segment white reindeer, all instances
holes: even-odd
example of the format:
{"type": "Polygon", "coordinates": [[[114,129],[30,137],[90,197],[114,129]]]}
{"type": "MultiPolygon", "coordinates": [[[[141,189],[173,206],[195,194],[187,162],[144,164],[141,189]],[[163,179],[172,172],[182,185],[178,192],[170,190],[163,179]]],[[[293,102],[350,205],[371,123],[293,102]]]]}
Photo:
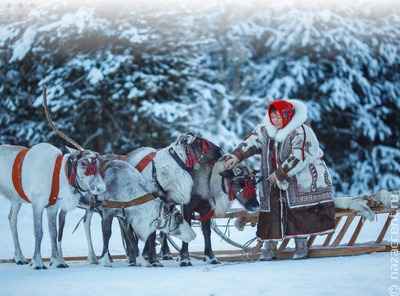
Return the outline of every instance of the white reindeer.
{"type": "MultiPolygon", "coordinates": [[[[58,267],[68,267],[58,252],[56,218],[58,209],[71,210],[75,208],[78,203],[80,195],[88,193],[93,194],[99,194],[104,192],[106,187],[99,170],[99,157],[98,153],[82,149],[75,141],[63,135],[61,136],[79,149],[79,151],[67,147],[69,154],[62,155],[59,149],[47,143],[40,143],[29,149],[22,146],[0,145],[0,161],[1,165],[0,176],[0,194],[11,201],[9,220],[15,248],[14,259],[17,264],[28,264],[21,250],[17,230],[17,216],[22,204],[27,203],[32,203],[35,243],[35,249],[31,264],[34,269],[46,269],[41,256],[41,243],[43,235],[42,222],[44,209],[46,208],[51,242],[51,263],[58,267]]],[[[47,119],[52,122],[48,112],[44,86],[44,100],[47,119]]],[[[62,133],[52,125],[60,135],[62,133]]]]}
{"type": "Polygon", "coordinates": [[[128,163],[123,161],[115,160],[108,163],[105,170],[105,181],[107,185],[107,191],[97,197],[98,207],[102,214],[103,248],[101,259],[101,265],[109,267],[111,263],[109,256],[108,247],[109,240],[111,236],[111,222],[114,216],[126,220],[125,232],[129,239],[131,248],[128,253],[129,265],[136,265],[136,259],[139,255],[136,236],[144,242],[153,231],[160,230],[177,237],[186,242],[193,240],[197,236],[194,232],[176,209],[171,207],[158,198],[151,194],[146,181],[136,169],[128,163]],[[131,224],[135,235],[126,228],[131,224]]]}

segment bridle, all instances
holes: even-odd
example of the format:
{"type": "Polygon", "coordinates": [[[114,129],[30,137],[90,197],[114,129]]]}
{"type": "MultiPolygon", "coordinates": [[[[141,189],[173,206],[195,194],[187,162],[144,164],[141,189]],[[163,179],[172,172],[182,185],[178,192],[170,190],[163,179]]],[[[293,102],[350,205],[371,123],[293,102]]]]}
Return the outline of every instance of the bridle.
{"type": "Polygon", "coordinates": [[[172,232],[176,230],[182,223],[183,225],[183,217],[179,211],[174,207],[172,211],[166,210],[166,206],[162,200],[160,203],[159,209],[158,218],[157,218],[151,222],[149,226],[150,226],[154,223],[155,226],[157,230],[159,230],[164,229],[168,224],[168,232],[172,232]],[[171,228],[172,217],[178,216],[179,220],[176,227],[172,229],[171,228]]]}
{"type": "MultiPolygon", "coordinates": [[[[195,163],[200,163],[205,155],[209,152],[212,147],[212,143],[207,140],[203,138],[194,136],[190,143],[185,144],[185,146],[186,162],[183,162],[183,161],[177,154],[173,147],[169,147],[168,151],[171,156],[177,163],[181,168],[189,172],[193,170],[195,163]],[[198,157],[196,153],[196,147],[193,147],[194,142],[199,139],[200,139],[201,143],[201,155],[198,157]]],[[[216,163],[216,159],[215,161],[210,161],[210,163],[216,163]]]]}
{"type": "MultiPolygon", "coordinates": [[[[88,190],[89,189],[86,190],[81,187],[79,183],[79,177],[77,180],[77,170],[79,163],[85,159],[91,159],[85,170],[84,175],[88,176],[91,175],[96,175],[100,170],[98,159],[95,157],[85,157],[81,156],[77,159],[71,155],[70,155],[67,160],[67,164],[65,167],[66,172],[65,172],[70,185],[75,188],[75,190],[81,193],[81,194],[85,194],[88,190]]],[[[101,173],[102,178],[104,179],[104,174],[101,173]]]]}

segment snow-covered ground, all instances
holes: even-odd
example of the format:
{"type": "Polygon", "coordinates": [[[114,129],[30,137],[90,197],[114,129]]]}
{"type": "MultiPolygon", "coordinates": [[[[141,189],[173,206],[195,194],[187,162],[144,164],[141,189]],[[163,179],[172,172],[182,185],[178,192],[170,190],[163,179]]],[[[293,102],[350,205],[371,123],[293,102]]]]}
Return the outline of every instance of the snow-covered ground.
{"type": "MultiPolygon", "coordinates": [[[[52,267],[46,270],[33,270],[28,265],[18,266],[13,263],[0,263],[0,279],[1,295],[71,295],[192,295],[315,295],[399,295],[400,281],[392,278],[392,273],[398,266],[398,254],[389,252],[346,257],[314,258],[299,261],[281,260],[270,262],[224,262],[219,265],[210,265],[198,260],[192,260],[194,267],[180,268],[176,261],[163,261],[164,268],[129,267],[124,260],[115,260],[113,269],[90,264],[86,261],[67,261],[70,267],[66,269],[59,269],[52,267]]],[[[85,256],[87,252],[84,230],[81,224],[74,234],[73,229],[82,216],[83,210],[76,209],[68,214],[64,242],[64,257],[85,256]]],[[[31,209],[30,205],[23,205],[19,217],[19,231],[22,250],[27,258],[32,258],[34,242],[31,209]]],[[[13,244],[8,222],[9,201],[0,198],[0,259],[11,259],[13,255],[13,244]]],[[[386,219],[380,214],[374,222],[367,221],[360,235],[358,242],[374,241],[386,219]]],[[[255,228],[247,227],[243,233],[233,227],[229,227],[227,233],[236,241],[244,243],[254,237],[255,228]]],[[[123,251],[118,223],[114,223],[110,250],[113,255],[122,255],[123,251]]],[[[99,216],[95,214],[92,224],[94,244],[97,255],[101,252],[102,242],[99,216]]],[[[42,257],[50,257],[50,246],[47,229],[47,220],[44,216],[44,229],[45,233],[42,245],[42,257]]],[[[393,243],[393,239],[398,240],[398,214],[384,239],[393,243]]],[[[203,240],[199,227],[193,227],[199,236],[190,245],[190,251],[202,251],[203,240]]],[[[212,233],[214,250],[235,249],[212,233]]],[[[218,221],[223,231],[227,221],[218,221]]],[[[344,243],[348,240],[350,236],[345,236],[344,243]]]]}

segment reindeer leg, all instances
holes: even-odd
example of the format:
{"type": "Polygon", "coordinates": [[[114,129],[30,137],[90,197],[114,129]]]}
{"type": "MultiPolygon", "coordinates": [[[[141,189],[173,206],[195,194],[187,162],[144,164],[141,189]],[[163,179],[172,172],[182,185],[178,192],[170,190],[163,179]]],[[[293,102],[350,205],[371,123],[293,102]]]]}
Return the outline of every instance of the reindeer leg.
{"type": "Polygon", "coordinates": [[[57,204],[47,208],[47,212],[48,224],[49,231],[51,244],[51,254],[50,265],[54,264],[57,268],[64,268],[68,267],[63,258],[60,256],[57,245],[57,214],[58,208],[57,204]]]}
{"type": "Polygon", "coordinates": [[[161,233],[161,250],[162,260],[173,260],[173,259],[169,246],[166,234],[162,232],[161,233]]]}
{"type": "Polygon", "coordinates": [[[21,250],[18,236],[17,223],[18,214],[20,210],[22,204],[20,203],[14,203],[12,202],[8,218],[9,218],[10,229],[11,229],[13,239],[14,243],[14,258],[15,262],[19,265],[28,264],[28,262],[25,258],[21,250]]]}
{"type": "Polygon", "coordinates": [[[129,226],[125,219],[118,217],[118,222],[120,227],[122,242],[127,258],[129,258],[129,254],[132,247],[130,241],[129,241],[127,232],[129,231],[129,226]]]}
{"type": "MultiPolygon", "coordinates": [[[[182,267],[193,266],[190,260],[188,248],[188,243],[182,242],[182,246],[180,251],[178,261],[180,266],[182,267]]],[[[191,224],[191,222],[192,208],[190,204],[188,205],[184,205],[183,208],[183,216],[185,220],[190,226],[191,224]]]]}
{"type": "MultiPolygon", "coordinates": [[[[211,236],[211,221],[209,218],[208,220],[202,221],[201,224],[205,247],[204,252],[204,261],[211,264],[220,264],[220,263],[217,258],[216,258],[212,249],[211,236]]],[[[207,201],[202,200],[199,205],[198,207],[200,210],[200,216],[204,217],[206,215],[210,212],[212,208],[209,202],[207,201]]]]}
{"type": "MultiPolygon", "coordinates": [[[[136,266],[137,264],[137,258],[139,255],[138,243],[138,239],[133,230],[132,226],[128,222],[124,221],[126,223],[122,223],[123,225],[123,230],[124,238],[126,242],[126,250],[128,258],[128,262],[130,266],[136,266]]],[[[141,266],[144,260],[138,260],[140,261],[138,265],[141,266]]]]}
{"type": "Polygon", "coordinates": [[[150,234],[146,241],[147,244],[148,242],[148,256],[147,261],[154,267],[163,267],[163,266],[156,256],[156,248],[155,244],[156,240],[156,231],[154,231],[154,232],[150,234]]]}
{"type": "Polygon", "coordinates": [[[35,269],[47,269],[47,268],[43,263],[43,261],[41,255],[41,244],[43,236],[43,227],[42,223],[43,217],[43,212],[44,208],[34,204],[32,204],[33,214],[34,229],[35,243],[35,247],[34,254],[32,260],[31,266],[35,269]]]}
{"type": "Polygon", "coordinates": [[[89,210],[86,210],[84,218],[84,225],[85,233],[87,241],[88,249],[88,261],[92,264],[98,264],[98,261],[95,253],[91,236],[91,221],[93,214],[94,213],[89,210]]]}
{"type": "Polygon", "coordinates": [[[65,221],[67,213],[67,211],[61,209],[58,216],[58,235],[57,244],[59,253],[62,258],[63,258],[62,243],[63,232],[65,225],[65,221]]]}
{"type": "Polygon", "coordinates": [[[201,222],[203,236],[204,238],[205,247],[204,252],[204,261],[211,264],[220,264],[220,263],[216,257],[212,249],[211,236],[211,220],[207,220],[201,222]]]}
{"type": "Polygon", "coordinates": [[[104,212],[103,211],[103,216],[101,224],[102,224],[103,242],[103,250],[102,252],[100,261],[102,266],[108,267],[112,267],[110,258],[109,253],[109,241],[111,236],[112,230],[112,222],[113,218],[112,214],[108,214],[104,212]]]}

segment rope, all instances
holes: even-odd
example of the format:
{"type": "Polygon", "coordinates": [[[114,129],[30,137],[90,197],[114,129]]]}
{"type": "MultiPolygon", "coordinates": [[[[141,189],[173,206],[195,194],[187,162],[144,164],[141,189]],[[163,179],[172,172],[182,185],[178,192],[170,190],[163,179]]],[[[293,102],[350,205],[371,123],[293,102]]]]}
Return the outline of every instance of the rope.
{"type": "Polygon", "coordinates": [[[250,248],[249,246],[256,240],[257,240],[257,237],[254,237],[244,244],[243,243],[242,253],[242,257],[246,259],[248,261],[254,261],[250,256],[250,255],[253,251],[255,247],[251,248],[250,250],[251,251],[246,252],[246,249],[250,248]]]}

